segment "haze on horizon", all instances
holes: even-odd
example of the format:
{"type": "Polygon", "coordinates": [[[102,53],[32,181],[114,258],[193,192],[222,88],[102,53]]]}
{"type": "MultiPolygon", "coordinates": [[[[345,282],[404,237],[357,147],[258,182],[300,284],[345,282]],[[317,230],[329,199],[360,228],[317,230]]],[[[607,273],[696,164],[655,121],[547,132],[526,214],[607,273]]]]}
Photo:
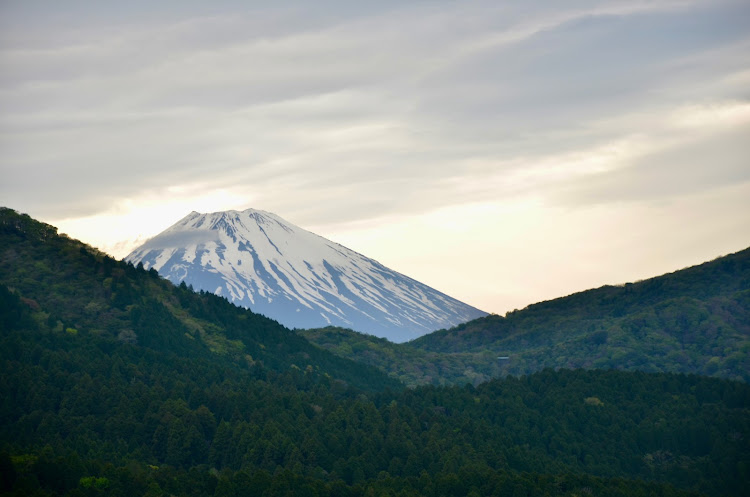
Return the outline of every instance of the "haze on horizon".
{"type": "Polygon", "coordinates": [[[750,247],[750,5],[744,0],[515,2],[273,2],[122,2],[11,0],[0,3],[0,203],[59,227],[64,232],[120,257],[189,213],[251,208],[267,210],[478,308],[497,313],[604,284],[639,280],[750,247]]]}

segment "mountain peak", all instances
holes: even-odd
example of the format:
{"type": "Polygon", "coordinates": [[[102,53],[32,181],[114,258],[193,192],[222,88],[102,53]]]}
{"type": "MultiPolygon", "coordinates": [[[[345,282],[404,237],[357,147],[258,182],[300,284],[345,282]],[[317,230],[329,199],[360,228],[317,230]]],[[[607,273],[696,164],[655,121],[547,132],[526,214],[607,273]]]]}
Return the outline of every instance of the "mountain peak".
{"type": "Polygon", "coordinates": [[[242,211],[235,210],[219,211],[204,213],[193,211],[165,231],[175,231],[181,229],[204,229],[208,225],[212,225],[222,220],[228,223],[239,223],[250,220],[260,223],[275,222],[281,224],[292,226],[292,225],[278,216],[272,213],[257,209],[249,208],[242,211]]]}
{"type": "Polygon", "coordinates": [[[270,317],[289,327],[306,328],[336,325],[399,341],[411,339],[441,328],[446,328],[487,314],[390,269],[352,250],[296,226],[273,213],[255,209],[232,210],[204,214],[193,212],[131,253],[126,259],[134,264],[142,263],[148,269],[153,268],[175,283],[186,282],[195,288],[222,295],[234,303],[270,317]]]}

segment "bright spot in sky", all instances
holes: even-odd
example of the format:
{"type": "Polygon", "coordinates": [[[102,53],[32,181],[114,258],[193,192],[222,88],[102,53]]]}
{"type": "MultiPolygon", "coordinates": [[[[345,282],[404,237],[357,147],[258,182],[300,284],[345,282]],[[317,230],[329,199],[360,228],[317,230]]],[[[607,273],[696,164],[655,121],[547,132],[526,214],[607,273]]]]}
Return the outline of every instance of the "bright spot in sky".
{"type": "Polygon", "coordinates": [[[58,227],[60,232],[84,241],[118,258],[122,258],[148,239],[164,230],[192,211],[209,212],[242,208],[247,202],[247,198],[225,189],[202,192],[198,186],[191,187],[171,187],[161,192],[157,192],[133,199],[125,199],[118,202],[111,210],[90,216],[56,220],[52,224],[58,227]]]}

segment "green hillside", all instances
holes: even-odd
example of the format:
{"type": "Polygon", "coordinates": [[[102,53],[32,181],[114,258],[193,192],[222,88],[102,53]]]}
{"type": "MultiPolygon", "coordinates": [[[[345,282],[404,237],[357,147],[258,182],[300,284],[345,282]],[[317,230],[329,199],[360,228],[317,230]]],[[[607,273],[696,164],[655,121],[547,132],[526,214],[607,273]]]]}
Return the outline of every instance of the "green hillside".
{"type": "Polygon", "coordinates": [[[750,381],[750,248],[694,267],[624,286],[608,286],[533,305],[502,317],[494,315],[473,321],[449,330],[439,331],[410,342],[409,346],[431,352],[473,352],[480,355],[490,350],[494,356],[506,356],[510,358],[482,367],[480,359],[473,363],[475,367],[492,374],[523,374],[547,367],[588,368],[610,368],[647,371],[683,372],[750,381]]]}
{"type": "Polygon", "coordinates": [[[505,316],[492,315],[472,321],[449,330],[441,330],[404,344],[396,344],[348,330],[330,328],[297,331],[309,340],[341,356],[377,367],[410,386],[425,384],[479,383],[490,378],[531,373],[546,368],[593,368],[692,373],[710,376],[750,381],[750,249],[703,264],[641,282],[617,286],[608,286],[533,305],[505,316]]]}

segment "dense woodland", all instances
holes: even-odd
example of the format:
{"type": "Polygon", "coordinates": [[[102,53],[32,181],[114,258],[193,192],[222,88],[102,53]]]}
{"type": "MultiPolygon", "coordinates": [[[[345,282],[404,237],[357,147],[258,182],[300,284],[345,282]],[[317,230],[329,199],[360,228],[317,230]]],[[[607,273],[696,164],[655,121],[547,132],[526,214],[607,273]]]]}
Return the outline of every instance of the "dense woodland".
{"type": "Polygon", "coordinates": [[[297,331],[311,341],[340,356],[378,367],[408,385],[480,383],[490,378],[531,373],[546,368],[594,368],[687,373],[750,381],[750,248],[701,265],[636,283],[619,286],[608,286],[533,305],[505,316],[492,315],[469,322],[449,330],[441,330],[404,344],[394,344],[382,339],[337,328],[297,331]]]}
{"type": "Polygon", "coordinates": [[[456,495],[604,495],[745,495],[750,475],[750,387],[744,382],[682,374],[589,370],[548,369],[521,377],[510,376],[476,385],[405,387],[377,369],[334,356],[274,322],[235,307],[220,298],[174,286],[152,273],[111,259],[82,244],[57,234],[53,228],[5,209],[0,214],[0,493],[10,495],[186,495],[433,496],[456,495]]]}

